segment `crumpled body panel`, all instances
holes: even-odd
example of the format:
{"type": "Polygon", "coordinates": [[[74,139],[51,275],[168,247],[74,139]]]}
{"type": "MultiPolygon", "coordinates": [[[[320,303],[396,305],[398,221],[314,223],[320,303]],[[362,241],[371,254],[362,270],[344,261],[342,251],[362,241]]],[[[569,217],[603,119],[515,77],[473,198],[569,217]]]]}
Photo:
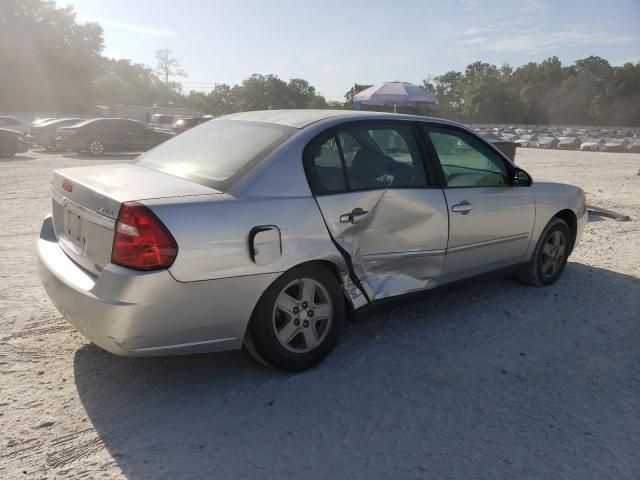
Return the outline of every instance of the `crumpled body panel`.
{"type": "Polygon", "coordinates": [[[446,203],[441,189],[389,189],[371,191],[353,192],[335,195],[319,196],[317,200],[333,239],[350,255],[354,271],[371,301],[433,287],[442,271],[448,235],[448,220],[446,203]],[[344,215],[358,208],[367,212],[346,223],[344,215]]]}

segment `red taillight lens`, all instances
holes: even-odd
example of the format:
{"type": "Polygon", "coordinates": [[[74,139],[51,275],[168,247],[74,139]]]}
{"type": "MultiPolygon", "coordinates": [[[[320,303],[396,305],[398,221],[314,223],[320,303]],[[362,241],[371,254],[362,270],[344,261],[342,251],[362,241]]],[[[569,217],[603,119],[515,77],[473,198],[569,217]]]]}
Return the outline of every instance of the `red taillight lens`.
{"type": "Polygon", "coordinates": [[[174,238],[165,226],[149,208],[133,202],[122,203],[116,222],[111,261],[116,264],[126,267],[139,270],[151,270],[169,268],[177,256],[178,246],[174,238]]]}

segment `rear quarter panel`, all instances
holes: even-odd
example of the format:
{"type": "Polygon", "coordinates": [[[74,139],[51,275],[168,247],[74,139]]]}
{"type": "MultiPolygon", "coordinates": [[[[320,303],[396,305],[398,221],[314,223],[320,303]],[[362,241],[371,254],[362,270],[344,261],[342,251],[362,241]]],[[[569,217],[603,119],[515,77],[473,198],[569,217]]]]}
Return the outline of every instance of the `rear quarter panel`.
{"type": "Polygon", "coordinates": [[[305,129],[287,141],[251,170],[224,194],[167,199],[146,200],[142,202],[154,211],[174,235],[179,247],[179,254],[169,271],[177,281],[186,282],[268,273],[281,273],[308,261],[327,261],[334,265],[341,278],[345,292],[354,306],[360,306],[365,302],[361,292],[351,283],[346,262],[331,240],[317,204],[309,188],[302,164],[302,152],[308,140],[316,135],[317,129],[305,129]],[[249,239],[252,228],[260,226],[276,226],[280,233],[282,255],[276,262],[259,266],[252,259],[249,239]]]}
{"type": "Polygon", "coordinates": [[[330,239],[314,199],[310,197],[286,198],[253,198],[247,199],[235,198],[228,195],[216,195],[205,198],[187,197],[171,201],[147,200],[142,202],[155,212],[175,237],[179,247],[179,253],[169,272],[179,281],[187,282],[285,271],[294,266],[307,261],[322,259],[338,264],[344,263],[330,239]],[[250,231],[255,227],[276,225],[280,232],[282,254],[278,261],[266,265],[257,265],[252,259],[249,242],[250,231]]]}

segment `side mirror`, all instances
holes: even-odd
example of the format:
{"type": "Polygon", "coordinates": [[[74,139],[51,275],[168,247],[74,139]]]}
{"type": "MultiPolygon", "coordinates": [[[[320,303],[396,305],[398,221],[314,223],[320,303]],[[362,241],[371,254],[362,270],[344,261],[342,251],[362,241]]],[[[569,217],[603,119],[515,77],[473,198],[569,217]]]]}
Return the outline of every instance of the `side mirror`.
{"type": "Polygon", "coordinates": [[[531,186],[532,182],[531,176],[525,171],[518,167],[516,167],[513,174],[512,183],[515,186],[531,186]]]}

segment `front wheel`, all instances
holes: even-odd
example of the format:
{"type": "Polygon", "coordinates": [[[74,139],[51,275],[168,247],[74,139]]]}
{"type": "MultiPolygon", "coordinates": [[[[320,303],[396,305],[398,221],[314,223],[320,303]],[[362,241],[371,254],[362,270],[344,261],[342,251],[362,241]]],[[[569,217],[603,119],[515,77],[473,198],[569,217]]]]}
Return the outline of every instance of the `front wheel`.
{"type": "Polygon", "coordinates": [[[309,265],[294,268],[282,275],[268,288],[258,303],[249,325],[245,339],[245,347],[261,363],[278,368],[291,371],[305,370],[319,364],[335,347],[344,323],[345,305],[341,289],[332,273],[321,265],[309,265]]]}
{"type": "Polygon", "coordinates": [[[537,286],[546,286],[556,282],[561,275],[566,265],[572,246],[571,233],[568,226],[564,220],[556,217],[551,220],[543,232],[539,240],[531,259],[524,267],[519,276],[522,281],[529,284],[537,286]]]}

